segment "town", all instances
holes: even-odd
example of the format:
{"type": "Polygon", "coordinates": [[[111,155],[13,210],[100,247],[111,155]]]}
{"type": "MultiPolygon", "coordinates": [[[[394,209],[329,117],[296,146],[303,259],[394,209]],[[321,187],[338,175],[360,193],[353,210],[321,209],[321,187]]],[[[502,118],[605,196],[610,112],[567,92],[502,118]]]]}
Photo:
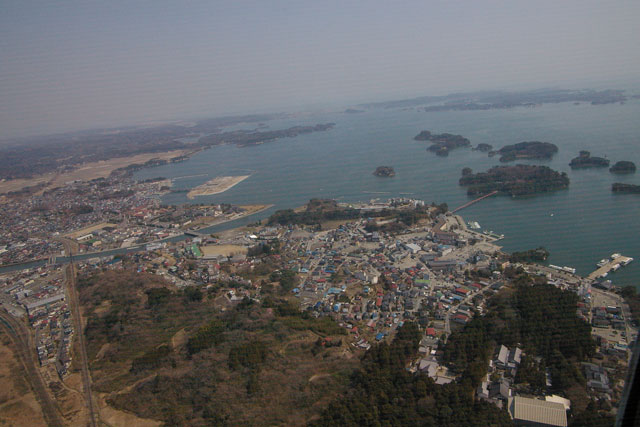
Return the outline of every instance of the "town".
{"type": "MultiPolygon", "coordinates": [[[[513,290],[513,276],[522,272],[577,295],[576,316],[590,324],[597,351],[590,360],[581,364],[589,397],[595,402],[606,402],[614,412],[623,392],[627,369],[638,330],[625,301],[605,278],[582,278],[572,272],[535,263],[515,262],[499,247],[500,236],[468,227],[462,217],[447,211],[446,207],[404,198],[353,204],[319,200],[286,215],[321,214],[333,210],[344,215],[310,224],[276,215],[261,223],[212,234],[203,231],[203,227],[251,214],[265,208],[218,205],[163,206],[158,198],[169,190],[171,183],[163,179],[135,183],[126,173],[105,179],[68,183],[65,187],[26,197],[15,197],[2,205],[2,264],[14,266],[0,273],[0,301],[7,315],[17,320],[28,319],[29,333],[45,384],[66,380],[74,356],[72,340],[83,331],[74,330],[72,284],[74,272],[67,264],[73,262],[81,279],[106,270],[127,270],[158,275],[178,289],[197,288],[215,297],[222,312],[245,300],[262,301],[275,293],[283,296],[314,318],[328,318],[345,330],[350,353],[362,354],[378,342],[390,340],[405,322],[418,323],[422,334],[418,355],[407,368],[412,372],[423,372],[440,385],[456,381],[460,375],[443,359],[443,348],[450,336],[487,313],[492,297],[513,290]],[[24,267],[21,263],[40,259],[40,265],[24,267]],[[398,217],[406,221],[399,227],[398,217]]],[[[475,396],[508,410],[514,420],[566,425],[570,399],[548,392],[552,380],[548,368],[541,388],[522,387],[518,371],[522,363],[532,363],[524,348],[497,343],[475,396]],[[528,405],[544,408],[545,420],[522,409],[528,405]]]]}

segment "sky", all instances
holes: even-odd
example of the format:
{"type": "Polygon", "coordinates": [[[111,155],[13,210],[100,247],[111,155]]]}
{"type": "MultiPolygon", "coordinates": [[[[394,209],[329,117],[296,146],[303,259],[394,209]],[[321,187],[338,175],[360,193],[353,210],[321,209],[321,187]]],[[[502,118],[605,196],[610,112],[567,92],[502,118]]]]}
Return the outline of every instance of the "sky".
{"type": "Polygon", "coordinates": [[[0,139],[58,132],[241,113],[302,110],[469,90],[553,87],[581,88],[592,81],[616,89],[620,82],[640,78],[640,1],[549,1],[375,1],[294,0],[222,1],[108,0],[57,1],[3,0],[0,15],[0,139]]]}

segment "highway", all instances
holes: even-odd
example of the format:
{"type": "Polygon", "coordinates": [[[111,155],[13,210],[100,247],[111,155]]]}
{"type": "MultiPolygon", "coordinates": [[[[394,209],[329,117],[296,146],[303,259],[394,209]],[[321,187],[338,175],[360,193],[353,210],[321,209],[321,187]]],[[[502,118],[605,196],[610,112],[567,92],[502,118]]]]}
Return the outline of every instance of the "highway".
{"type": "Polygon", "coordinates": [[[37,366],[36,356],[33,352],[34,347],[27,326],[3,310],[0,310],[0,325],[14,343],[16,351],[16,355],[23,366],[25,370],[27,378],[36,397],[39,403],[45,420],[49,426],[63,426],[64,424],[56,404],[49,394],[46,386],[41,376],[37,366]]]}

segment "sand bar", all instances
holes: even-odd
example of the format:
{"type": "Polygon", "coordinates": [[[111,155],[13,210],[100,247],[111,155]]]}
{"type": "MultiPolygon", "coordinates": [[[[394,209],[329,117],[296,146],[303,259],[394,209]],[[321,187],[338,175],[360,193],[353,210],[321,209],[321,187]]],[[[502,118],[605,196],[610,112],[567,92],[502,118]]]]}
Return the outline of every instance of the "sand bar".
{"type": "Polygon", "coordinates": [[[222,176],[216,177],[199,186],[195,187],[187,193],[187,198],[192,199],[198,196],[212,195],[221,193],[226,191],[241,182],[250,177],[250,175],[243,175],[241,176],[222,176]]]}

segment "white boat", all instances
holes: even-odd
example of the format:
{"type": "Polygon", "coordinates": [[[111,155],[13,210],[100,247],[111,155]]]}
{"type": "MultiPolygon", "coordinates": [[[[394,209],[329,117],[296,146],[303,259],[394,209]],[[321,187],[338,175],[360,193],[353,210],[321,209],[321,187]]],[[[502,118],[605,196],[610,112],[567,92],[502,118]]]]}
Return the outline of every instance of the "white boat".
{"type": "Polygon", "coordinates": [[[608,260],[606,259],[602,259],[596,264],[598,267],[602,267],[608,263],[608,260]]]}
{"type": "Polygon", "coordinates": [[[615,253],[611,255],[611,259],[614,260],[620,257],[622,255],[619,253],[615,253]]]}
{"type": "Polygon", "coordinates": [[[622,265],[626,266],[627,265],[633,261],[633,258],[630,257],[628,258],[623,261],[622,260],[622,265]]]}
{"type": "Polygon", "coordinates": [[[620,267],[620,264],[615,264],[612,268],[613,271],[617,271],[620,267]]]}

